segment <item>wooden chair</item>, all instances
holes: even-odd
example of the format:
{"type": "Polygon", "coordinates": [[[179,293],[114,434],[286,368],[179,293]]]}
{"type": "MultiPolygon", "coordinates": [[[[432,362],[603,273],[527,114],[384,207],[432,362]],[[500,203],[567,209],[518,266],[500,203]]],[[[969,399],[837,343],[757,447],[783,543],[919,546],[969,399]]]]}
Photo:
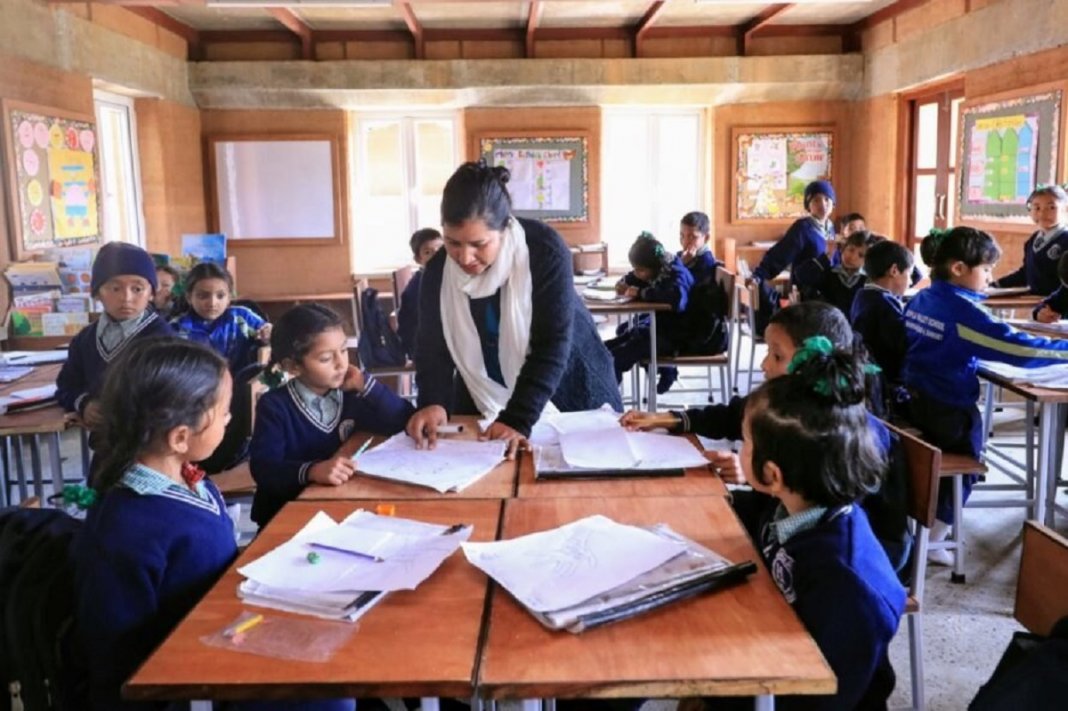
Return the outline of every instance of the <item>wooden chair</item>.
{"type": "Polygon", "coordinates": [[[954,525],[948,540],[931,544],[931,550],[941,549],[952,550],[954,557],[954,563],[950,582],[962,584],[966,582],[966,575],[964,571],[966,549],[963,533],[963,475],[984,474],[989,470],[984,463],[967,455],[948,453],[942,453],[938,476],[943,478],[952,477],[954,514],[954,525]]]}
{"type": "Polygon", "coordinates": [[[1032,633],[1048,635],[1056,621],[1068,614],[1068,596],[1064,595],[1068,587],[1068,540],[1046,526],[1033,521],[1026,521],[1023,528],[1023,539],[1017,588],[1013,616],[1032,633]]]}
{"type": "Polygon", "coordinates": [[[908,625],[912,710],[923,711],[925,702],[923,659],[922,613],[930,529],[935,520],[938,488],[942,466],[942,452],[911,433],[884,422],[888,429],[897,435],[901,443],[908,473],[907,484],[907,512],[915,527],[914,545],[911,574],[912,578],[905,609],[908,625]]]}
{"type": "MultiPolygon", "coordinates": [[[[725,317],[728,331],[727,336],[727,349],[723,353],[704,355],[658,356],[658,366],[682,368],[687,367],[705,367],[706,377],[706,388],[673,388],[671,392],[678,393],[702,392],[712,396],[712,369],[719,369],[719,379],[721,402],[726,403],[730,396],[728,384],[731,380],[732,365],[731,350],[736,309],[735,290],[736,277],[734,273],[721,266],[716,269],[715,279],[718,286],[724,290],[727,297],[727,305],[725,317]]],[[[649,365],[649,359],[643,359],[640,364],[643,368],[649,365]]],[[[651,372],[646,377],[656,377],[651,372]]]]}
{"type": "Polygon", "coordinates": [[[733,315],[735,338],[735,355],[733,360],[734,370],[733,392],[737,394],[741,371],[741,356],[743,335],[748,336],[750,343],[748,365],[748,375],[747,392],[752,391],[754,372],[758,367],[755,362],[756,346],[764,341],[763,337],[757,335],[756,318],[761,298],[759,284],[755,281],[747,287],[741,275],[749,272],[744,260],[740,260],[739,277],[735,281],[735,297],[732,301],[734,305],[733,315]],[[745,307],[745,315],[742,314],[742,307],[745,307]]]}

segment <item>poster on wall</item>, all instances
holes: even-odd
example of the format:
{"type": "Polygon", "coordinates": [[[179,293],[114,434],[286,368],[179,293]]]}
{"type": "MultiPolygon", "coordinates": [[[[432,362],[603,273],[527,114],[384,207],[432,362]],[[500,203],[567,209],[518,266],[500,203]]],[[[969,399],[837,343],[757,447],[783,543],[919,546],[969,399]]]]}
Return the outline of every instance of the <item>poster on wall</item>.
{"type": "Polygon", "coordinates": [[[92,117],[70,114],[44,107],[4,101],[5,150],[9,167],[9,190],[16,259],[23,259],[32,251],[96,243],[101,240],[102,227],[100,210],[98,149],[96,128],[92,117]]]}
{"type": "Polygon", "coordinates": [[[994,100],[982,99],[962,106],[960,119],[961,131],[960,161],[961,165],[959,215],[961,220],[1029,223],[1027,198],[1037,185],[1056,182],[1058,178],[1058,159],[1062,128],[1062,90],[1058,88],[1024,94],[1005,95],[994,100]]]}
{"type": "Polygon", "coordinates": [[[585,138],[536,138],[483,138],[480,143],[480,152],[489,165],[507,167],[510,173],[508,189],[512,199],[514,214],[547,221],[576,222],[587,220],[588,206],[587,143],[585,138]]]}
{"type": "Polygon", "coordinates": [[[765,129],[746,128],[732,130],[734,177],[732,182],[733,198],[732,221],[794,219],[805,214],[803,196],[805,185],[814,180],[828,180],[832,178],[834,134],[832,130],[815,128],[787,128],[765,129]]]}

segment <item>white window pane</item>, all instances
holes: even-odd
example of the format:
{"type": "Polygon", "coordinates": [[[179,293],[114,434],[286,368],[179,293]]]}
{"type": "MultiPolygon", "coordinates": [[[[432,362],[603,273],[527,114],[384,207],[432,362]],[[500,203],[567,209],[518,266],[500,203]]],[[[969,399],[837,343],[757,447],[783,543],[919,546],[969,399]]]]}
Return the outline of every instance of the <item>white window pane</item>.
{"type": "Polygon", "coordinates": [[[423,228],[431,228],[441,231],[441,225],[440,211],[441,201],[441,194],[436,195],[422,196],[417,200],[417,223],[412,231],[423,228]]]}
{"type": "Polygon", "coordinates": [[[919,105],[918,112],[918,117],[916,129],[917,133],[917,144],[916,167],[920,169],[931,169],[937,167],[938,151],[938,128],[939,106],[937,102],[919,105]]]}
{"type": "Polygon", "coordinates": [[[401,197],[377,197],[358,201],[357,207],[357,236],[354,268],[357,273],[389,271],[412,261],[408,241],[410,233],[406,201],[401,197]]]}
{"type": "Polygon", "coordinates": [[[915,225],[914,236],[925,236],[935,224],[936,198],[935,189],[936,177],[932,175],[920,175],[916,177],[915,203],[914,201],[915,225]]]}
{"type": "Polygon", "coordinates": [[[949,171],[948,183],[950,187],[947,192],[945,211],[946,228],[950,228],[954,226],[957,192],[957,188],[956,175],[954,171],[949,171]]]}
{"type": "Polygon", "coordinates": [[[696,115],[686,116],[662,116],[659,121],[656,182],[655,187],[657,213],[655,234],[666,247],[674,251],[678,245],[679,221],[683,215],[699,206],[700,160],[698,149],[700,145],[700,118],[696,115]]]}
{"type": "Polygon", "coordinates": [[[392,196],[404,194],[403,159],[401,143],[401,128],[398,122],[388,124],[374,124],[367,126],[364,138],[365,174],[368,194],[376,196],[392,196]]]}
{"type": "Polygon", "coordinates": [[[951,103],[950,122],[949,167],[955,169],[957,157],[957,149],[958,123],[960,111],[960,107],[964,100],[962,96],[962,98],[953,99],[951,103]]]}
{"type": "Polygon", "coordinates": [[[416,173],[416,190],[423,195],[440,195],[446,182],[456,168],[452,122],[436,122],[420,121],[415,123],[416,173]]]}
{"type": "Polygon", "coordinates": [[[654,198],[650,174],[648,120],[646,116],[625,115],[605,116],[602,146],[602,240],[608,243],[610,266],[629,269],[627,254],[631,244],[641,230],[654,230],[652,211],[654,198]]]}
{"type": "Polygon", "coordinates": [[[104,236],[107,241],[122,241],[141,244],[140,212],[137,177],[134,162],[135,153],[133,143],[134,137],[131,122],[131,109],[129,105],[99,101],[97,105],[100,145],[100,170],[102,186],[103,220],[104,236]]]}

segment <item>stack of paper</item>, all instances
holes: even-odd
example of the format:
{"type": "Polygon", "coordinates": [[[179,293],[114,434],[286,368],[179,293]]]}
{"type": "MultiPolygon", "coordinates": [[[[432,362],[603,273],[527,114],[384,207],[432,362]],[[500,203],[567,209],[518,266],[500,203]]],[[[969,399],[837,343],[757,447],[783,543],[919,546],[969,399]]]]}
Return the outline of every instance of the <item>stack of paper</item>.
{"type": "Polygon", "coordinates": [[[1024,368],[993,361],[979,361],[980,369],[988,371],[1016,383],[1028,384],[1047,389],[1063,390],[1068,388],[1068,363],[1032,368],[1024,368]]]}
{"type": "Polygon", "coordinates": [[[1045,323],[1028,319],[1004,319],[1008,323],[1019,329],[1042,333],[1050,336],[1063,338],[1068,337],[1068,321],[1064,320],[1049,323],[1045,323]]]}
{"type": "Polygon", "coordinates": [[[490,576],[547,627],[577,632],[621,620],[744,577],[756,568],[751,562],[734,567],[720,556],[671,530],[663,524],[645,528],[619,524],[603,516],[591,516],[554,529],[507,540],[488,543],[463,543],[467,560],[490,576]]]}
{"type": "Polygon", "coordinates": [[[489,473],[504,459],[507,445],[504,441],[484,441],[438,439],[434,450],[416,449],[416,442],[404,433],[399,433],[381,444],[365,452],[358,457],[358,471],[365,475],[427,487],[442,493],[459,491],[489,473]]]}
{"type": "Polygon", "coordinates": [[[24,367],[20,366],[10,366],[0,364],[0,382],[5,383],[9,383],[24,377],[33,371],[35,367],[29,366],[24,367]]]}
{"type": "Polygon", "coordinates": [[[247,578],[238,588],[238,596],[250,604],[334,619],[355,620],[391,590],[413,590],[429,576],[471,535],[472,527],[464,525],[449,527],[399,518],[380,516],[359,509],[339,524],[321,511],[289,541],[237,571],[247,578]]]}
{"type": "Polygon", "coordinates": [[[6,396],[0,397],[0,411],[6,412],[29,409],[49,405],[54,401],[57,388],[56,383],[50,383],[42,386],[15,391],[6,396]]]}
{"type": "Polygon", "coordinates": [[[57,349],[55,350],[33,351],[10,351],[0,354],[0,364],[5,365],[16,365],[21,366],[42,364],[60,362],[66,362],[69,352],[65,349],[57,349]]]}

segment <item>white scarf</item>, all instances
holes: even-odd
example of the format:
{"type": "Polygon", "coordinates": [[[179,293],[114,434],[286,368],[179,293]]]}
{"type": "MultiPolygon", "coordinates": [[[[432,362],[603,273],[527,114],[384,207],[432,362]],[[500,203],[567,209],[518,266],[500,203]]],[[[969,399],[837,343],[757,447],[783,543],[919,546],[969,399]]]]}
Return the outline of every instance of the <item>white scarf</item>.
{"type": "Polygon", "coordinates": [[[495,260],[484,272],[474,276],[466,274],[453,258],[446,258],[440,295],[440,309],[445,341],[451,356],[475,404],[484,418],[492,420],[505,408],[511,396],[518,375],[528,355],[532,312],[532,284],[528,249],[523,228],[513,216],[500,235],[501,246],[495,260]],[[488,375],[479,336],[470,308],[470,300],[492,296],[500,289],[500,309],[499,358],[501,371],[506,385],[502,386],[488,375]]]}

